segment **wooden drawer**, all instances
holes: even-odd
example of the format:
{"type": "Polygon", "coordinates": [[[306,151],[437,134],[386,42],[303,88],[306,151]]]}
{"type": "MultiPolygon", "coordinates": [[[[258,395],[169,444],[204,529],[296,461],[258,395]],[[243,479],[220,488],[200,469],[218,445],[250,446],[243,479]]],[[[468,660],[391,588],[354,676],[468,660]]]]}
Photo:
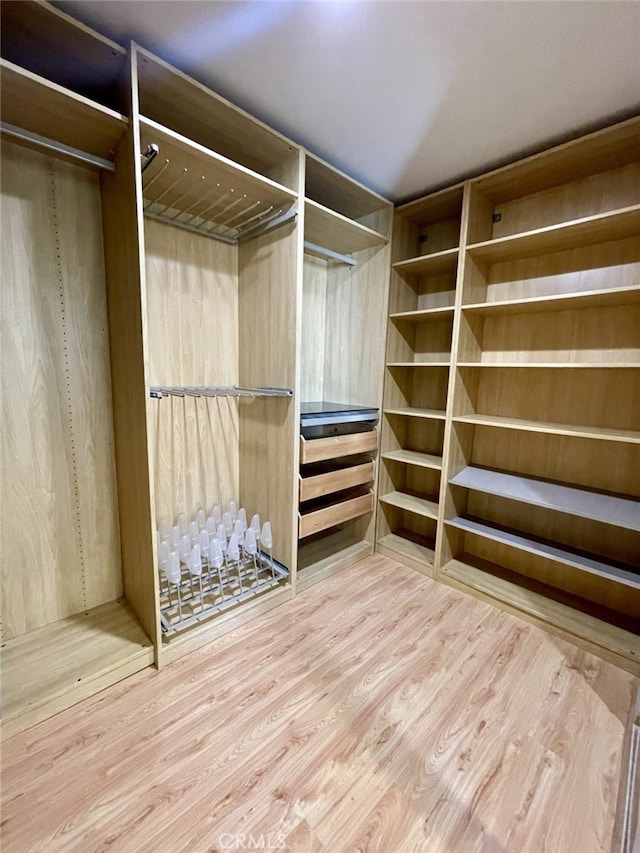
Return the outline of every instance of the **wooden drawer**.
{"type": "Polygon", "coordinates": [[[374,429],[369,431],[352,433],[315,439],[305,439],[302,435],[300,439],[300,464],[306,464],[339,457],[376,451],[378,442],[378,430],[374,429]]]}
{"type": "Polygon", "coordinates": [[[373,492],[366,493],[313,511],[299,516],[299,538],[301,539],[343,522],[356,518],[373,510],[373,492]]]}
{"type": "Polygon", "coordinates": [[[301,502],[320,497],[324,495],[343,490],[359,485],[372,482],[374,478],[374,462],[370,460],[361,464],[344,467],[337,467],[331,470],[305,477],[301,476],[299,483],[299,498],[301,502]]]}

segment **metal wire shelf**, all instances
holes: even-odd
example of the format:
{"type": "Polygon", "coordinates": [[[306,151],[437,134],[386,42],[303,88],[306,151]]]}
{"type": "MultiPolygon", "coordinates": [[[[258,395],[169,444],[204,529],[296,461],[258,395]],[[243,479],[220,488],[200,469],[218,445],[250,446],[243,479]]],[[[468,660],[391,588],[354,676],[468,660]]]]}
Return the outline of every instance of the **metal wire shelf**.
{"type": "Polygon", "coordinates": [[[235,244],[254,237],[292,220],[297,214],[297,195],[292,191],[231,161],[204,148],[148,119],[141,117],[141,145],[145,152],[142,156],[143,208],[145,216],[228,243],[235,244]]]}
{"type": "Polygon", "coordinates": [[[262,397],[292,397],[292,389],[266,386],[260,387],[225,386],[150,386],[150,396],[155,399],[161,399],[168,396],[183,397],[247,397],[251,398],[262,397]]]}
{"type": "Polygon", "coordinates": [[[196,581],[184,565],[179,585],[170,585],[164,576],[160,573],[160,615],[163,637],[169,638],[172,634],[201,622],[221,612],[277,587],[289,578],[289,570],[277,561],[260,551],[254,560],[245,556],[237,562],[223,565],[220,570],[214,570],[204,559],[202,574],[196,581]]]}

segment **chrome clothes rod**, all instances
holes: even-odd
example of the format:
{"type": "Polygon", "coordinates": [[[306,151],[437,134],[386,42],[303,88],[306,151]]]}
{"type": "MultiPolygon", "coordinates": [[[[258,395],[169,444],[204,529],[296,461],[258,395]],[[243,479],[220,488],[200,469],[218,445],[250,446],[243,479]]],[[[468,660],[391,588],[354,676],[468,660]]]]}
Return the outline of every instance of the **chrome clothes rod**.
{"type": "Polygon", "coordinates": [[[4,122],[0,122],[0,131],[10,137],[35,144],[42,148],[73,158],[85,163],[106,171],[115,171],[115,164],[111,161],[96,156],[40,135],[31,132],[4,122]]]}
{"type": "Polygon", "coordinates": [[[168,396],[187,397],[292,397],[292,389],[265,386],[256,388],[237,386],[150,386],[150,396],[155,399],[161,399],[168,396]]]}
{"type": "Polygon", "coordinates": [[[357,262],[353,257],[339,253],[304,240],[304,249],[311,253],[320,255],[329,259],[351,266],[356,266],[357,262]]]}

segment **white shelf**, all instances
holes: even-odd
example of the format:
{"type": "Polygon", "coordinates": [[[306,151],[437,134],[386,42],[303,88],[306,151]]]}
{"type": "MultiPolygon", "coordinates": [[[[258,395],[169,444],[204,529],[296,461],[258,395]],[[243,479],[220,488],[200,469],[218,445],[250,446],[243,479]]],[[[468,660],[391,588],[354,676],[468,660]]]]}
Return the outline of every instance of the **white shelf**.
{"type": "Polygon", "coordinates": [[[404,492],[398,491],[394,491],[381,496],[379,500],[385,503],[426,518],[437,519],[438,513],[438,502],[404,492]]]}
{"type": "Polygon", "coordinates": [[[489,302],[467,304],[462,306],[463,313],[484,316],[496,316],[513,313],[517,314],[604,307],[609,307],[634,304],[640,302],[640,284],[635,286],[549,295],[535,297],[489,302]]]}
{"type": "Polygon", "coordinates": [[[442,457],[434,455],[403,449],[394,451],[390,451],[382,454],[382,458],[402,463],[430,469],[442,470],[442,457]]]}
{"type": "Polygon", "coordinates": [[[552,544],[531,539],[514,532],[507,531],[472,520],[460,517],[445,521],[449,526],[516,549],[543,558],[550,559],[561,564],[603,577],[632,588],[640,589],[640,569],[638,573],[605,563],[589,556],[554,546],[552,544]]]}
{"type": "Polygon", "coordinates": [[[383,410],[384,414],[398,416],[437,420],[445,420],[446,416],[445,410],[441,410],[409,407],[402,407],[400,408],[388,408],[383,410]]]}
{"type": "Polygon", "coordinates": [[[560,435],[564,435],[590,439],[616,441],[624,443],[640,443],[640,431],[633,430],[613,429],[539,421],[492,415],[475,414],[453,417],[455,422],[500,428],[560,435]]]}
{"type": "Polygon", "coordinates": [[[640,532],[640,501],[592,491],[584,489],[492,470],[468,466],[450,480],[450,484],[505,498],[588,519],[605,523],[626,529],[640,532]]]}

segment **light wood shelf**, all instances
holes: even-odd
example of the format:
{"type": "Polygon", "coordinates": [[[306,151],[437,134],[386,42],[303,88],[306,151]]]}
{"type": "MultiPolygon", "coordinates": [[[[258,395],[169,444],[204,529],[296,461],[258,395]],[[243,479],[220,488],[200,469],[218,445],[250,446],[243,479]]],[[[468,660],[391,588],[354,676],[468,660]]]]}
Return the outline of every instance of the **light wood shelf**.
{"type": "Polygon", "coordinates": [[[640,368],[640,362],[604,362],[600,361],[586,362],[570,362],[566,361],[550,362],[526,362],[506,361],[502,360],[500,361],[459,361],[457,365],[460,368],[513,368],[546,369],[556,368],[561,369],[619,369],[640,368]]]}
{"type": "Polygon", "coordinates": [[[410,531],[400,529],[380,538],[377,544],[381,552],[391,556],[397,555],[433,568],[435,556],[435,543],[410,531]]]}
{"type": "Polygon", "coordinates": [[[466,314],[476,314],[482,316],[496,316],[513,313],[537,313],[588,308],[594,308],[636,304],[640,301],[640,283],[634,286],[549,295],[537,297],[478,303],[462,305],[462,311],[466,314]]]}
{"type": "Polygon", "coordinates": [[[384,414],[405,417],[420,418],[430,420],[437,420],[444,421],[446,416],[446,410],[405,407],[401,408],[386,408],[383,410],[384,414]]]}
{"type": "Polygon", "coordinates": [[[450,362],[449,358],[445,361],[432,361],[399,362],[393,362],[387,363],[387,367],[392,369],[395,368],[450,368],[450,362]]]}
{"type": "Polygon", "coordinates": [[[300,592],[334,574],[366,556],[370,555],[373,549],[371,543],[361,538],[357,526],[349,523],[342,527],[300,541],[298,551],[297,591],[300,592]]]}
{"type": "Polygon", "coordinates": [[[341,254],[347,254],[384,245],[388,242],[387,238],[382,234],[356,222],[308,198],[305,201],[305,240],[322,247],[341,254]]]}
{"type": "Polygon", "coordinates": [[[635,236],[640,229],[640,205],[634,205],[618,210],[613,210],[598,215],[585,217],[573,221],[541,228],[497,239],[471,244],[467,247],[469,254],[475,259],[490,264],[510,260],[514,260],[559,251],[578,248],[592,244],[635,236]]]}
{"type": "Polygon", "coordinates": [[[401,321],[420,323],[450,318],[453,319],[454,305],[401,312],[392,313],[388,316],[396,322],[401,321]]]}
{"type": "Polygon", "coordinates": [[[640,567],[637,572],[606,563],[591,556],[558,547],[551,543],[528,538],[515,531],[509,531],[463,517],[458,517],[445,521],[448,525],[464,532],[476,535],[530,554],[557,562],[570,567],[593,574],[636,589],[640,589],[640,567]]]}
{"type": "Polygon", "coordinates": [[[128,123],[125,116],[21,68],[1,58],[0,63],[0,91],[2,106],[2,121],[31,133],[104,159],[110,159],[116,146],[128,123]]]}
{"type": "Polygon", "coordinates": [[[458,247],[395,262],[392,266],[395,271],[404,276],[425,276],[455,270],[457,264],[459,253],[458,247]]]}
{"type": "Polygon", "coordinates": [[[496,415],[471,414],[456,416],[452,419],[456,422],[473,424],[477,425],[558,435],[564,435],[601,440],[616,441],[626,443],[640,443],[640,431],[613,429],[530,420],[496,415]]]}
{"type": "Polygon", "coordinates": [[[499,569],[481,561],[461,555],[458,559],[449,560],[441,569],[441,577],[470,588],[496,602],[502,604],[577,639],[583,640],[632,663],[634,672],[640,672],[640,648],[637,635],[633,633],[555,599],[555,591],[540,584],[537,589],[525,587],[514,579],[503,577],[499,569]]]}
{"type": "Polygon", "coordinates": [[[343,174],[330,164],[322,160],[307,150],[305,156],[305,185],[307,198],[322,206],[338,213],[351,220],[358,221],[372,216],[389,208],[390,204],[386,199],[354,179],[343,174]]]}
{"type": "Polygon", "coordinates": [[[56,713],[107,686],[153,663],[154,659],[153,646],[125,601],[119,599],[15,637],[5,642],[2,649],[3,701],[2,735],[7,737],[56,713]]]}
{"type": "Polygon", "coordinates": [[[448,481],[453,485],[545,508],[550,510],[605,523],[633,531],[640,531],[640,500],[591,491],[573,486],[569,486],[498,471],[467,466],[448,481]]]}
{"type": "Polygon", "coordinates": [[[440,456],[429,454],[403,449],[382,453],[382,458],[400,463],[438,470],[442,469],[442,457],[440,456]]]}
{"type": "Polygon", "coordinates": [[[404,220],[418,225],[426,222],[438,222],[452,219],[460,215],[462,205],[464,185],[460,183],[424,197],[411,201],[399,206],[396,210],[397,214],[404,220]]]}
{"type": "Polygon", "coordinates": [[[438,502],[406,492],[396,491],[379,496],[380,501],[390,505],[426,518],[437,519],[438,515],[438,502]]]}

